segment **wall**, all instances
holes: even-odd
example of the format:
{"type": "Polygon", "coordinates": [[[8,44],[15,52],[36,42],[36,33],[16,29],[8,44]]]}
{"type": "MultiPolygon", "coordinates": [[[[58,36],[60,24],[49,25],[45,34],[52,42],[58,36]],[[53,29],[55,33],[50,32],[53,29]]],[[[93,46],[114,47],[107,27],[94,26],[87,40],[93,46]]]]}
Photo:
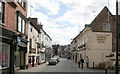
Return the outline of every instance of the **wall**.
{"type": "Polygon", "coordinates": [[[93,60],[95,62],[95,66],[97,64],[99,64],[99,62],[110,61],[108,60],[110,59],[105,57],[111,54],[109,53],[112,53],[112,33],[104,32],[92,32],[92,30],[88,29],[86,29],[81,35],[80,37],[79,35],[79,42],[80,46],[83,42],[81,42],[85,39],[87,40],[83,41],[86,43],[85,50],[84,50],[79,49],[81,50],[77,53],[79,53],[78,56],[79,58],[81,53],[82,54],[81,57],[85,59],[86,59],[86,56],[88,56],[90,60],[90,67],[93,67],[93,60]]]}
{"type": "MultiPolygon", "coordinates": [[[[3,27],[12,31],[15,32],[17,31],[17,11],[20,11],[26,18],[27,16],[27,4],[26,2],[26,7],[24,10],[18,2],[13,2],[18,6],[14,9],[9,3],[11,2],[5,2],[5,6],[4,11],[5,12],[4,15],[4,22],[5,26],[3,26],[3,27]]],[[[27,24],[26,26],[26,34],[27,32],[27,24]]]]}

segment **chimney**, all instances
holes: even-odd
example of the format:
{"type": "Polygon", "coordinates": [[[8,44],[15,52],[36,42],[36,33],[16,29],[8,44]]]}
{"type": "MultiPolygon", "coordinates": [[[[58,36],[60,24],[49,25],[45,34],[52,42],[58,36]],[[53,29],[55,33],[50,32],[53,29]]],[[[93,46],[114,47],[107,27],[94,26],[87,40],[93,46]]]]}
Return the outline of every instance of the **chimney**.
{"type": "Polygon", "coordinates": [[[85,28],[89,28],[91,26],[89,24],[85,24],[85,28]]]}
{"type": "Polygon", "coordinates": [[[41,25],[37,25],[39,29],[43,29],[43,25],[39,24],[41,25]]]}
{"type": "Polygon", "coordinates": [[[32,24],[38,25],[38,19],[36,18],[30,18],[28,19],[34,23],[32,24]]]}

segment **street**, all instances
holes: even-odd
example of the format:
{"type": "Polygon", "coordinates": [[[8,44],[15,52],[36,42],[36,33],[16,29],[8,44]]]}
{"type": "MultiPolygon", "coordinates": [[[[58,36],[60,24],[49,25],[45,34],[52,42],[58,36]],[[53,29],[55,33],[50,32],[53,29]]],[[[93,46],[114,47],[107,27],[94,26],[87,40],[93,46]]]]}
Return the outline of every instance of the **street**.
{"type": "MultiPolygon", "coordinates": [[[[92,72],[96,73],[97,72],[100,74],[104,74],[105,70],[101,70],[97,69],[99,70],[87,69],[86,68],[82,69],[78,68],[78,67],[77,63],[73,62],[72,60],[68,60],[63,58],[61,58],[59,63],[56,65],[48,65],[48,63],[42,64],[38,66],[24,70],[17,71],[20,72],[29,72],[29,73],[33,72],[31,73],[38,72],[36,73],[41,72],[78,72],[76,73],[81,72],[81,73],[84,72],[85,73],[86,72],[90,74],[90,73],[94,74],[92,72]],[[101,72],[103,73],[100,73],[101,72]]],[[[113,73],[107,73],[110,74],[115,74],[113,73]]],[[[108,71],[111,72],[113,71],[108,71]]]]}

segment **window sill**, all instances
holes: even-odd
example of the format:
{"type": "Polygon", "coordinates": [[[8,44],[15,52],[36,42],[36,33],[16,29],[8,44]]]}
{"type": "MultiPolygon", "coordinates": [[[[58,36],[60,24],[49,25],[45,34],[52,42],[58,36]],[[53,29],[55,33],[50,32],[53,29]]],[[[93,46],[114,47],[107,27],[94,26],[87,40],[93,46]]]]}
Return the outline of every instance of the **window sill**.
{"type": "Polygon", "coordinates": [[[7,26],[3,23],[0,23],[0,25],[5,26],[7,26]]]}

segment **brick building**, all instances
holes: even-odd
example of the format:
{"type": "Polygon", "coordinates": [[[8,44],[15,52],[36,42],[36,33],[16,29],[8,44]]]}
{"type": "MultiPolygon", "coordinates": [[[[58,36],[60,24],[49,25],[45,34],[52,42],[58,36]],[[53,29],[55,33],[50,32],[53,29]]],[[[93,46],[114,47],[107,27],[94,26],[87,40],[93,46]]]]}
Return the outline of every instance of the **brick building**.
{"type": "MultiPolygon", "coordinates": [[[[6,2],[5,0],[1,0],[3,1],[0,1],[0,31],[1,29],[0,38],[0,46],[3,48],[0,48],[0,70],[5,71],[3,70],[11,71],[9,72],[13,71],[13,68],[17,69],[21,69],[25,68],[25,54],[27,50],[27,38],[26,40],[27,36],[27,18],[26,20],[27,14],[27,2],[24,2],[20,0],[19,1],[15,0],[12,1],[14,2],[6,2]]],[[[28,0],[24,0],[26,1],[28,0]]]]}
{"type": "MultiPolygon", "coordinates": [[[[90,25],[92,30],[95,31],[105,31],[112,32],[112,51],[115,52],[116,48],[116,24],[115,15],[112,15],[111,13],[106,6],[103,8],[103,9],[98,15],[92,22],[90,25]]],[[[120,49],[120,46],[119,47],[120,49]]]]}

